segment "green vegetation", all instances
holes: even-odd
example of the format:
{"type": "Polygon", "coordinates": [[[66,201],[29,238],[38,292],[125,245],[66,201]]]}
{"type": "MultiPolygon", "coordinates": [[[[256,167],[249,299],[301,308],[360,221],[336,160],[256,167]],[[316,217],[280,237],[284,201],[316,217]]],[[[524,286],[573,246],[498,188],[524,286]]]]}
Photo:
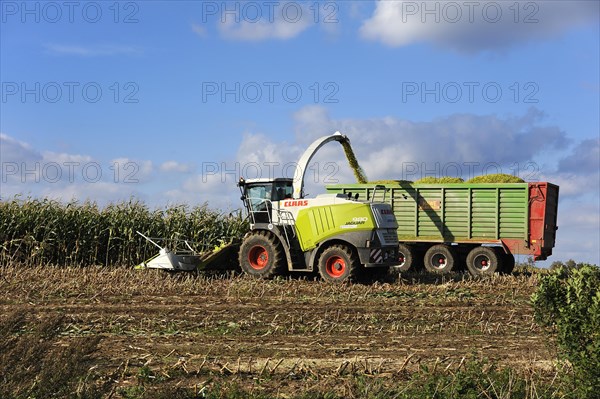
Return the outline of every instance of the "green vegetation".
{"type": "Polygon", "coordinates": [[[50,264],[76,266],[99,265],[134,265],[154,254],[157,249],[136,234],[136,230],[152,237],[163,237],[171,240],[181,238],[214,246],[220,241],[239,236],[245,225],[241,217],[229,217],[204,206],[190,207],[182,205],[152,211],[143,203],[135,201],[111,204],[102,209],[95,203],[70,202],[66,204],[47,199],[14,200],[0,202],[0,260],[39,265],[50,264]]]}
{"type": "Polygon", "coordinates": [[[542,325],[549,327],[557,333],[557,342],[562,356],[572,365],[574,373],[573,387],[576,397],[587,398],[594,398],[600,391],[600,269],[596,266],[584,264],[576,264],[571,268],[557,267],[553,272],[541,277],[539,287],[532,297],[536,320],[542,325]]]}
{"type": "Polygon", "coordinates": [[[377,180],[373,181],[370,181],[367,183],[372,184],[396,184],[400,185],[405,184],[413,184],[413,182],[409,180],[377,180]]]}
{"type": "Polygon", "coordinates": [[[457,183],[463,183],[464,181],[462,178],[458,177],[434,177],[428,176],[430,177],[425,177],[418,180],[414,183],[421,184],[436,184],[457,183]]]}
{"type": "Polygon", "coordinates": [[[517,176],[506,174],[490,174],[488,175],[482,175],[474,177],[468,180],[467,183],[524,183],[525,181],[517,176]]]}
{"type": "Polygon", "coordinates": [[[344,150],[346,157],[358,183],[362,184],[367,183],[367,178],[363,170],[360,166],[351,146],[349,141],[344,141],[341,143],[344,150]]]}
{"type": "MultiPolygon", "coordinates": [[[[460,177],[451,177],[445,176],[439,177],[427,176],[413,182],[408,180],[383,180],[369,181],[368,184],[441,184],[462,183],[466,182],[460,177]]],[[[524,183],[524,180],[516,176],[507,174],[491,174],[489,175],[483,175],[474,177],[468,180],[466,183],[524,183]]]]}

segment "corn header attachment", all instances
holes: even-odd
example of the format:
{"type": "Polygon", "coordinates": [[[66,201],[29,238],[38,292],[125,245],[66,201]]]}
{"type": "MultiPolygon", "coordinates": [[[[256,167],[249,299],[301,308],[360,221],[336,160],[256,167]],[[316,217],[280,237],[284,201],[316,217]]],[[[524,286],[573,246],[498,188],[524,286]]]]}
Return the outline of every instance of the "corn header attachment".
{"type": "Polygon", "coordinates": [[[183,239],[152,238],[145,235],[138,231],[135,232],[159,249],[159,253],[143,262],[135,267],[137,269],[160,269],[174,271],[217,270],[227,269],[228,264],[228,260],[232,253],[236,253],[239,248],[239,243],[234,240],[229,242],[224,242],[216,246],[205,243],[195,242],[183,239]]]}

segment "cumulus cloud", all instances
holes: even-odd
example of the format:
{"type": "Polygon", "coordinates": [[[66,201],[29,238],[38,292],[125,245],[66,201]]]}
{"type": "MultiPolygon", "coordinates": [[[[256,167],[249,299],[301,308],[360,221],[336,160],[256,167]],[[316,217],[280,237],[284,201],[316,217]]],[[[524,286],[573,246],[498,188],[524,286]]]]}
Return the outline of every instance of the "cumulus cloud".
{"type": "Polygon", "coordinates": [[[221,35],[228,39],[248,41],[257,41],[271,39],[287,40],[295,37],[308,28],[309,23],[304,19],[297,22],[293,23],[282,20],[277,20],[274,22],[262,21],[255,23],[244,21],[237,23],[230,21],[219,24],[219,30],[221,35]]]}
{"type": "Polygon", "coordinates": [[[70,55],[86,57],[118,56],[124,56],[139,55],[143,53],[142,49],[137,47],[113,44],[83,45],[61,44],[52,43],[45,45],[46,51],[53,55],[70,55]]]}
{"type": "MultiPolygon", "coordinates": [[[[598,242],[600,242],[600,211],[597,196],[595,200],[590,200],[572,199],[567,201],[563,200],[559,201],[557,238],[553,256],[550,260],[564,260],[573,259],[579,262],[587,262],[596,264],[600,264],[600,252],[598,246],[598,242]]],[[[563,186],[560,186],[560,194],[562,197],[563,186]]]]}
{"type": "MultiPolygon", "coordinates": [[[[217,19],[217,28],[220,36],[227,39],[244,41],[281,40],[288,40],[296,37],[309,28],[314,21],[313,12],[304,4],[296,2],[280,2],[261,5],[257,3],[235,3],[230,7],[225,2],[213,8],[207,4],[204,16],[205,22],[212,18],[217,19]]],[[[208,33],[205,26],[192,23],[192,31],[202,37],[206,37],[208,33]]]]}
{"type": "Polygon", "coordinates": [[[191,172],[193,170],[193,166],[189,164],[186,164],[182,163],[172,160],[170,160],[162,163],[159,168],[161,172],[168,172],[187,173],[191,172]]]}
{"type": "Polygon", "coordinates": [[[573,173],[573,172],[589,174],[590,173],[597,173],[600,169],[600,139],[588,139],[580,142],[574,149],[570,155],[560,160],[558,167],[559,171],[573,173]]]}
{"type": "Polygon", "coordinates": [[[397,47],[420,43],[427,43],[461,52],[469,53],[506,48],[527,41],[550,38],[560,34],[571,28],[584,24],[598,22],[599,10],[599,3],[595,1],[498,2],[494,1],[466,2],[446,2],[440,1],[428,2],[379,0],[371,17],[364,21],[360,29],[361,36],[367,39],[381,42],[389,46],[397,47]]]}
{"type": "Polygon", "coordinates": [[[0,133],[0,162],[4,163],[11,162],[41,161],[43,159],[43,155],[39,152],[35,150],[27,143],[18,140],[4,133],[0,133]]]}
{"type": "Polygon", "coordinates": [[[67,201],[74,199],[84,200],[88,199],[102,203],[127,199],[132,195],[142,199],[145,195],[136,183],[145,182],[152,178],[153,167],[151,161],[125,158],[117,158],[107,163],[96,159],[90,155],[40,150],[2,132],[0,136],[0,198],[9,198],[19,194],[36,197],[47,197],[67,201]]]}
{"type": "Polygon", "coordinates": [[[122,157],[120,158],[116,158],[110,161],[111,168],[114,172],[115,179],[112,179],[116,182],[135,183],[141,183],[149,180],[153,176],[154,168],[152,161],[131,159],[126,157],[122,157]]]}
{"type": "MultiPolygon", "coordinates": [[[[569,143],[566,133],[557,127],[541,125],[545,115],[533,107],[523,115],[503,118],[496,115],[455,114],[438,118],[428,122],[418,122],[392,117],[386,117],[374,119],[331,119],[325,110],[313,106],[300,110],[296,115],[296,137],[310,137],[333,133],[337,129],[350,137],[363,167],[370,178],[384,179],[397,178],[406,178],[407,168],[413,170],[415,165],[423,172],[438,170],[438,174],[444,171],[444,165],[457,164],[465,173],[469,171],[476,172],[475,165],[481,173],[486,165],[491,165],[490,173],[495,171],[496,166],[502,167],[514,163],[524,163],[531,160],[543,150],[560,148],[569,143]]],[[[344,158],[337,158],[339,162],[344,163],[344,158]]],[[[414,174],[412,179],[422,177],[414,174]]]]}

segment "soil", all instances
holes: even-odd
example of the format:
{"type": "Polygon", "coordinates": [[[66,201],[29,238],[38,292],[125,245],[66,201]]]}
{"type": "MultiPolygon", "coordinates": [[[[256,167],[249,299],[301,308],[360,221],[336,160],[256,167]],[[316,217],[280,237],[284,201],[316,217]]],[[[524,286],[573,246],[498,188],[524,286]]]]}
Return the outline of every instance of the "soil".
{"type": "Polygon", "coordinates": [[[487,359],[494,364],[524,371],[552,374],[555,357],[554,345],[534,322],[529,298],[536,285],[536,276],[501,276],[480,280],[457,276],[447,280],[421,275],[366,284],[332,285],[316,280],[292,278],[265,281],[233,274],[218,276],[174,275],[164,272],[96,268],[80,269],[37,268],[33,269],[0,268],[0,288],[3,293],[0,306],[1,314],[22,313],[32,324],[56,314],[63,316],[66,323],[59,342],[64,345],[81,337],[100,336],[101,340],[94,358],[97,374],[112,379],[117,388],[138,384],[141,369],[150,370],[150,377],[166,380],[171,384],[201,387],[217,375],[222,379],[236,379],[243,385],[268,377],[268,385],[279,392],[318,383],[334,385],[345,375],[360,373],[367,376],[392,377],[417,371],[424,365],[435,369],[456,370],[471,359],[487,359]]]}

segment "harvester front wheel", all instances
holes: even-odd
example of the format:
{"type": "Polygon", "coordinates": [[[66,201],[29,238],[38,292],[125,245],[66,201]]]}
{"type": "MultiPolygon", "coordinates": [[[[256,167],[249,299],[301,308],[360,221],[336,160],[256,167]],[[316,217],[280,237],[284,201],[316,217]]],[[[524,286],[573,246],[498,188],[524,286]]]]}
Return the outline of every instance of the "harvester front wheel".
{"type": "Polygon", "coordinates": [[[239,254],[239,261],[241,269],[247,274],[258,277],[265,278],[271,278],[279,274],[283,271],[285,263],[284,255],[282,246],[278,239],[272,234],[266,231],[257,231],[247,236],[242,243],[239,254]]]}
{"type": "Polygon", "coordinates": [[[361,267],[360,261],[357,254],[350,248],[344,245],[332,245],[324,250],[319,258],[318,268],[321,276],[325,281],[338,283],[343,282],[355,281],[358,277],[361,267]]]}

